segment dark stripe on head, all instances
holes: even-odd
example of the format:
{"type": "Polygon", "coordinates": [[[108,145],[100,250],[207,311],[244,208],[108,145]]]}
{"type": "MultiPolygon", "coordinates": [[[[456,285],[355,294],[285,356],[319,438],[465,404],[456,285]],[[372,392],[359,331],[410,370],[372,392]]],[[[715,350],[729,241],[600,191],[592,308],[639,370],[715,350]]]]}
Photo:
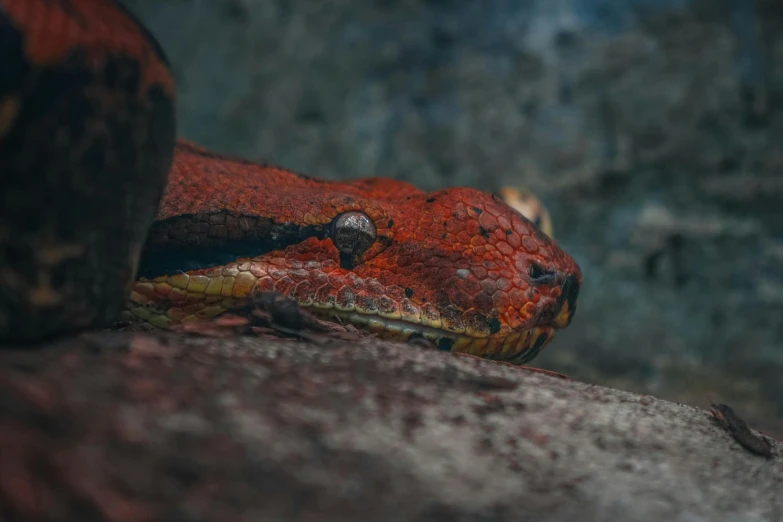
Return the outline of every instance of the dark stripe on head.
{"type": "Polygon", "coordinates": [[[267,218],[239,216],[235,217],[225,214],[200,214],[180,216],[155,223],[151,229],[149,239],[144,249],[139,267],[139,276],[149,278],[223,265],[239,258],[252,258],[299,243],[311,237],[322,239],[329,237],[329,225],[300,225],[293,223],[274,223],[267,218]]]}

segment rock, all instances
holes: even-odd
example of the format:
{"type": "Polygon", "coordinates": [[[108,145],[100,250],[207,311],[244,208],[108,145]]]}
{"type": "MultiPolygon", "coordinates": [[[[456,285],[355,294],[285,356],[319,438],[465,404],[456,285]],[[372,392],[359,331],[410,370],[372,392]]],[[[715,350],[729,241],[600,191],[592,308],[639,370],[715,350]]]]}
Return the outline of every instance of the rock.
{"type": "Polygon", "coordinates": [[[553,378],[506,365],[366,338],[351,344],[340,340],[318,346],[295,340],[246,337],[221,339],[158,333],[93,333],[31,350],[0,352],[0,505],[10,520],[106,520],[117,521],[190,520],[365,521],[369,520],[538,521],[776,521],[783,515],[783,444],[771,440],[773,457],[769,460],[746,451],[704,410],[570,380],[553,378]]]}

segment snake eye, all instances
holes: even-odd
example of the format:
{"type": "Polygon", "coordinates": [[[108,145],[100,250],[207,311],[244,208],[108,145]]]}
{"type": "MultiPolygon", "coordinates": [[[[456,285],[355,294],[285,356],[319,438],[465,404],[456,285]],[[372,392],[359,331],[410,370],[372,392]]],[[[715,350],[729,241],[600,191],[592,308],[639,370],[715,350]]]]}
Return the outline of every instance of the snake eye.
{"type": "Polygon", "coordinates": [[[534,263],[530,265],[529,271],[529,275],[533,283],[538,284],[545,284],[550,282],[555,279],[555,274],[552,272],[543,270],[540,265],[534,263]]]}
{"type": "Polygon", "coordinates": [[[357,255],[361,254],[370,248],[376,240],[377,232],[375,224],[364,212],[350,211],[341,214],[334,218],[331,225],[330,232],[333,243],[342,253],[350,255],[357,255]]]}

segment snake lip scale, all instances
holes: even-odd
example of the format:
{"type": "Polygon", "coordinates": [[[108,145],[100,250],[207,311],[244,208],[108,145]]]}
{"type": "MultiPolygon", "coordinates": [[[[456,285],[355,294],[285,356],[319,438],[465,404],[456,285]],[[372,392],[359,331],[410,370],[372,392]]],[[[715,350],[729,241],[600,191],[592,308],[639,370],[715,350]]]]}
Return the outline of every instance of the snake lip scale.
{"type": "Polygon", "coordinates": [[[315,312],[328,318],[335,318],[356,325],[360,325],[384,339],[408,341],[416,337],[422,337],[431,341],[441,350],[474,355],[520,364],[524,363],[534,358],[544,346],[552,340],[554,332],[553,327],[535,327],[505,336],[476,337],[393,319],[369,316],[365,314],[316,310],[315,312]]]}
{"type": "MultiPolygon", "coordinates": [[[[431,340],[440,350],[464,353],[521,364],[533,359],[545,345],[552,340],[555,330],[554,326],[535,326],[508,334],[473,336],[465,333],[465,329],[453,321],[440,320],[436,311],[425,307],[425,312],[412,306],[409,300],[403,300],[404,314],[396,307],[381,313],[375,306],[363,309],[356,306],[355,298],[348,304],[341,305],[327,299],[315,304],[311,298],[299,301],[300,306],[325,319],[354,325],[377,334],[380,338],[407,342],[419,336],[431,340]]],[[[189,275],[182,273],[172,276],[163,276],[151,280],[142,279],[136,283],[130,299],[128,319],[141,319],[157,326],[165,328],[177,322],[189,322],[207,319],[246,305],[250,292],[238,288],[243,285],[248,289],[260,288],[256,281],[245,282],[250,276],[229,276],[215,275],[213,270],[203,294],[199,292],[186,293],[188,288],[195,289],[198,285],[191,285],[189,275]],[[170,296],[175,288],[183,290],[181,302],[196,302],[193,315],[187,315],[183,308],[167,308],[156,305],[155,297],[168,290],[170,296]],[[224,291],[226,280],[237,287],[224,291]],[[210,285],[214,289],[211,296],[206,294],[210,285]]],[[[567,300],[561,309],[561,320],[570,321],[571,312],[567,300]]],[[[253,261],[249,260],[240,261],[239,266],[246,266],[253,261]]],[[[296,294],[288,294],[296,299],[296,294]]]]}
{"type": "MultiPolygon", "coordinates": [[[[433,307],[416,307],[405,297],[401,307],[392,306],[380,311],[374,299],[360,301],[354,292],[346,291],[344,287],[337,300],[322,299],[315,303],[312,297],[304,298],[293,291],[287,294],[296,299],[302,307],[325,319],[347,323],[366,329],[384,339],[408,341],[418,336],[430,340],[441,350],[464,353],[521,364],[532,359],[553,339],[555,326],[535,326],[514,332],[485,335],[470,335],[464,325],[452,316],[439,315],[433,307]]],[[[182,272],[171,276],[161,276],[152,280],[141,279],[135,284],[129,302],[127,319],[140,319],[164,328],[176,323],[204,320],[246,305],[250,293],[257,289],[280,289],[274,285],[258,281],[260,262],[251,270],[254,260],[246,259],[210,270],[201,270],[202,276],[182,272]],[[159,299],[166,292],[174,306],[159,306],[159,299]]],[[[570,322],[576,296],[564,296],[556,324],[563,326],[570,322]]],[[[393,289],[387,289],[382,296],[394,295],[393,289]]]]}

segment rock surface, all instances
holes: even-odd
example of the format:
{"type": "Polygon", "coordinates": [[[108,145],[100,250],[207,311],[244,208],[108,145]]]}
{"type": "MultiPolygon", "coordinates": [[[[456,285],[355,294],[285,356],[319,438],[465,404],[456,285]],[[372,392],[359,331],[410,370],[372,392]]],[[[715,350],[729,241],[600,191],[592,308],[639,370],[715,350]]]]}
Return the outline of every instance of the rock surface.
{"type": "Polygon", "coordinates": [[[783,517],[783,443],[773,442],[773,459],[755,456],[742,448],[703,410],[578,382],[554,378],[487,361],[366,338],[356,342],[335,341],[319,346],[296,340],[243,337],[216,339],[168,333],[92,333],[34,350],[0,351],[0,511],[10,520],[108,520],[116,522],[167,520],[389,521],[396,520],[469,521],[776,521],[783,517]]]}

